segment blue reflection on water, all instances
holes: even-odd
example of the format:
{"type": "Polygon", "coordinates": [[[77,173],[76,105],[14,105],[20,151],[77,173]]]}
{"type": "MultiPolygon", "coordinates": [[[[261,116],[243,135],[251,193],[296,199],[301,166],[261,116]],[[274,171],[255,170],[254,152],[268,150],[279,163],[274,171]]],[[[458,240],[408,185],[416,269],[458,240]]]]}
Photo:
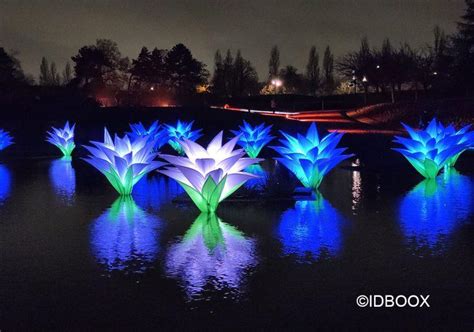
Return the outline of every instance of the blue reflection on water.
{"type": "Polygon", "coordinates": [[[268,171],[265,170],[261,165],[255,164],[245,168],[245,172],[258,176],[257,178],[249,179],[244,185],[246,188],[251,189],[255,189],[259,190],[263,189],[266,183],[268,175],[268,171]]]}
{"type": "Polygon", "coordinates": [[[166,259],[166,272],[168,276],[181,279],[187,294],[190,298],[202,295],[205,289],[217,290],[226,289],[234,296],[238,296],[245,275],[249,268],[256,266],[255,245],[255,240],[248,238],[234,227],[223,222],[214,214],[206,214],[202,213],[195,221],[181,240],[170,246],[166,259]]]}
{"type": "Polygon", "coordinates": [[[295,255],[299,263],[307,263],[324,258],[337,255],[341,249],[342,241],[341,228],[344,222],[342,215],[325,199],[319,194],[317,200],[311,201],[297,201],[294,207],[284,212],[277,230],[277,234],[282,244],[283,255],[295,255]]]}
{"type": "Polygon", "coordinates": [[[57,195],[65,201],[68,205],[72,205],[76,187],[76,180],[75,171],[72,165],[71,158],[63,157],[63,158],[52,161],[49,170],[49,175],[54,189],[57,195]]]}
{"type": "Polygon", "coordinates": [[[414,244],[417,249],[428,249],[433,252],[442,251],[446,243],[447,236],[461,223],[467,220],[473,211],[474,205],[474,183],[473,178],[459,174],[455,169],[450,169],[446,172],[435,179],[428,179],[423,181],[416,186],[401,200],[399,210],[399,216],[402,229],[410,244],[414,244]]]}
{"type": "Polygon", "coordinates": [[[91,233],[91,244],[93,253],[99,262],[102,264],[110,271],[118,270],[133,273],[140,273],[148,269],[155,260],[159,251],[158,234],[160,227],[160,220],[156,217],[145,212],[137,206],[131,197],[121,197],[115,201],[111,207],[106,211],[93,223],[91,233]]]}
{"type": "Polygon", "coordinates": [[[175,181],[164,176],[158,175],[152,175],[154,176],[143,177],[134,187],[133,192],[133,196],[138,205],[144,208],[149,208],[155,210],[157,210],[162,204],[170,202],[176,197],[184,192],[181,186],[175,181]]]}
{"type": "Polygon", "coordinates": [[[11,187],[11,175],[9,169],[4,165],[0,164],[0,204],[2,204],[6,199],[9,196],[11,187]]]}

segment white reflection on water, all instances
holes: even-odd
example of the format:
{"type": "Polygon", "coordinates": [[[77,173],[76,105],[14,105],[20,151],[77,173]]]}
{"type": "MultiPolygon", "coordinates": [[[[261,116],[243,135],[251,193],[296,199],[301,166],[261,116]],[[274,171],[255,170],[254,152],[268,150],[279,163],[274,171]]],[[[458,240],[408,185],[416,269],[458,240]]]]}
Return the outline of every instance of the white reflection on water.
{"type": "Polygon", "coordinates": [[[181,279],[184,288],[189,298],[200,296],[205,289],[218,290],[226,289],[238,295],[241,286],[248,270],[257,264],[255,253],[255,240],[246,237],[234,227],[223,222],[214,214],[203,214],[197,218],[181,240],[171,245],[166,256],[166,272],[168,276],[181,279]]]}
{"type": "Polygon", "coordinates": [[[444,251],[447,243],[448,237],[455,228],[467,220],[472,215],[474,207],[474,182],[472,178],[458,173],[455,169],[451,169],[446,173],[439,176],[435,179],[430,179],[424,180],[407,193],[400,203],[399,210],[399,216],[401,227],[409,243],[413,244],[416,250],[423,249],[427,249],[434,253],[440,252],[444,251]]]}
{"type": "Polygon", "coordinates": [[[71,158],[63,157],[63,158],[52,161],[49,170],[49,175],[55,192],[66,204],[71,205],[74,203],[74,197],[76,186],[76,180],[75,171],[72,165],[71,158]]]}
{"type": "Polygon", "coordinates": [[[107,270],[112,271],[116,270],[132,273],[140,273],[146,271],[154,262],[159,251],[158,235],[160,227],[160,220],[156,217],[147,213],[138,207],[131,197],[121,197],[115,201],[111,207],[107,210],[98,218],[94,222],[91,229],[91,243],[92,251],[98,262],[104,266],[107,270]]]}

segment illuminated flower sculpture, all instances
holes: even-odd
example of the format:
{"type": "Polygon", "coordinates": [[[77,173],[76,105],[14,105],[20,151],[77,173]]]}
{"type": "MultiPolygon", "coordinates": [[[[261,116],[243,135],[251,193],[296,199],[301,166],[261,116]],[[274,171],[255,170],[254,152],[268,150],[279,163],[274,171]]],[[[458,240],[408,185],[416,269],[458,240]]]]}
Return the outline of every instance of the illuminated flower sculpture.
{"type": "Polygon", "coordinates": [[[9,132],[0,129],[0,151],[13,144],[13,139],[9,133],[9,132]]]}
{"type": "Polygon", "coordinates": [[[320,140],[317,129],[315,124],[313,123],[308,130],[306,136],[298,134],[294,137],[284,132],[281,132],[286,139],[280,139],[283,146],[271,147],[283,157],[275,158],[291,171],[305,187],[316,191],[325,175],[340,162],[352,156],[343,154],[346,148],[336,148],[343,134],[337,133],[331,133],[320,140]]]}
{"type": "Polygon", "coordinates": [[[75,124],[72,125],[72,128],[69,124],[69,122],[66,122],[65,127],[61,129],[61,128],[58,129],[52,126],[52,130],[48,132],[47,141],[52,144],[56,146],[62,152],[65,157],[70,157],[75,147],[74,138],[74,134],[75,124]]]}
{"type": "Polygon", "coordinates": [[[151,124],[147,130],[141,122],[133,124],[130,124],[131,132],[128,133],[132,140],[138,137],[147,137],[152,140],[156,141],[154,148],[157,152],[160,148],[168,142],[169,138],[168,133],[168,129],[162,126],[156,121],[151,124]]]}
{"type": "Polygon", "coordinates": [[[157,154],[152,152],[155,142],[145,137],[140,137],[131,141],[127,135],[120,139],[116,134],[113,141],[106,128],[104,130],[104,143],[91,141],[94,146],[84,146],[92,154],[85,160],[104,174],[115,189],[122,195],[130,195],[135,184],[145,175],[163,165],[163,162],[153,161],[157,154]]]}
{"type": "Polygon", "coordinates": [[[169,140],[168,142],[179,154],[184,155],[184,151],[179,142],[185,139],[191,141],[195,141],[202,136],[201,133],[201,129],[196,130],[192,130],[193,121],[187,123],[182,121],[178,120],[176,126],[166,125],[168,130],[169,140]]]}
{"type": "Polygon", "coordinates": [[[433,119],[425,130],[416,130],[404,124],[403,125],[410,136],[410,138],[396,136],[394,142],[401,144],[405,148],[394,148],[394,150],[400,152],[412,165],[418,172],[426,178],[435,178],[442,168],[450,164],[454,164],[461,153],[467,149],[470,145],[469,139],[463,134],[463,130],[468,131],[464,127],[457,135],[452,125],[446,128],[433,119]]]}
{"type": "Polygon", "coordinates": [[[245,149],[249,157],[253,158],[257,158],[263,147],[269,143],[274,137],[270,135],[271,125],[267,126],[263,123],[255,127],[253,127],[245,121],[243,121],[243,126],[239,126],[239,130],[235,130],[231,131],[235,135],[240,137],[238,145],[245,149]]]}
{"type": "Polygon", "coordinates": [[[206,149],[196,143],[186,139],[179,141],[187,157],[181,157],[170,155],[159,155],[173,166],[161,171],[160,172],[178,181],[199,209],[203,212],[214,212],[219,203],[234,192],[249,179],[256,176],[242,171],[246,167],[261,161],[261,159],[251,158],[244,158],[245,152],[241,149],[233,150],[239,137],[235,137],[224,145],[222,145],[222,138],[223,134],[221,131],[209,144],[206,149]]]}

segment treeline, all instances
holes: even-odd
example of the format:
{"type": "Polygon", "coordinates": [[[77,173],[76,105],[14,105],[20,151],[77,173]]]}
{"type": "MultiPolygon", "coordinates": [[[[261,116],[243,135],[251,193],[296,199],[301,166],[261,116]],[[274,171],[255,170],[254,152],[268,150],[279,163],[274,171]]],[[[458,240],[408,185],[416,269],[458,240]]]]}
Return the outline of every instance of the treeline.
{"type": "MultiPolygon", "coordinates": [[[[98,91],[105,89],[139,95],[144,93],[165,94],[175,96],[185,96],[203,92],[225,98],[261,94],[285,94],[326,95],[360,92],[371,93],[386,93],[394,102],[398,93],[409,90],[415,91],[432,90],[456,94],[470,94],[474,89],[474,0],[466,0],[466,10],[457,26],[457,32],[447,36],[439,27],[435,27],[433,41],[420,48],[412,48],[407,42],[395,47],[387,37],[379,47],[371,47],[367,38],[362,38],[359,49],[335,59],[328,45],[320,55],[315,45],[309,50],[307,64],[302,71],[291,65],[281,66],[279,49],[275,45],[271,50],[268,65],[268,73],[259,79],[255,66],[237,50],[234,54],[228,49],[224,56],[219,49],[215,54],[213,72],[211,76],[203,63],[194,58],[190,50],[184,44],[178,44],[169,50],[156,48],[150,49],[143,47],[136,58],[131,60],[123,56],[115,42],[105,39],[98,39],[95,44],[82,47],[60,73],[53,62],[49,63],[47,58],[42,59],[38,84],[48,86],[65,85],[98,91]]],[[[32,78],[24,74],[15,54],[10,54],[0,47],[0,86],[13,86],[17,84],[32,84],[32,78]]]]}

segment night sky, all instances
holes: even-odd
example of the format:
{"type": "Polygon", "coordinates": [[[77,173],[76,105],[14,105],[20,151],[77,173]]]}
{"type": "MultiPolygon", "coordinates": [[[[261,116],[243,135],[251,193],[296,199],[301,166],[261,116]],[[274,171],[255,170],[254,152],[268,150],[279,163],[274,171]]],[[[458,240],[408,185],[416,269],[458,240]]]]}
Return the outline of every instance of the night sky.
{"type": "Polygon", "coordinates": [[[357,48],[363,35],[367,35],[372,46],[379,45],[385,36],[390,37],[394,45],[406,41],[413,46],[421,46],[432,40],[432,29],[437,24],[449,33],[455,29],[455,23],[464,10],[464,0],[403,0],[398,1],[378,0],[314,0],[310,1],[230,0],[110,1],[56,1],[44,0],[38,1],[0,0],[0,46],[18,51],[25,72],[37,76],[42,55],[56,62],[61,72],[65,63],[81,46],[94,43],[96,38],[109,38],[117,42],[122,53],[134,59],[142,46],[168,48],[179,42],[186,44],[198,59],[206,63],[212,72],[213,56],[218,47],[224,52],[228,47],[234,50],[241,49],[243,56],[248,59],[256,66],[261,80],[266,77],[269,54],[272,45],[277,44],[280,49],[282,65],[292,64],[303,71],[311,45],[316,45],[321,55],[326,45],[330,45],[336,56],[357,48]]]}

